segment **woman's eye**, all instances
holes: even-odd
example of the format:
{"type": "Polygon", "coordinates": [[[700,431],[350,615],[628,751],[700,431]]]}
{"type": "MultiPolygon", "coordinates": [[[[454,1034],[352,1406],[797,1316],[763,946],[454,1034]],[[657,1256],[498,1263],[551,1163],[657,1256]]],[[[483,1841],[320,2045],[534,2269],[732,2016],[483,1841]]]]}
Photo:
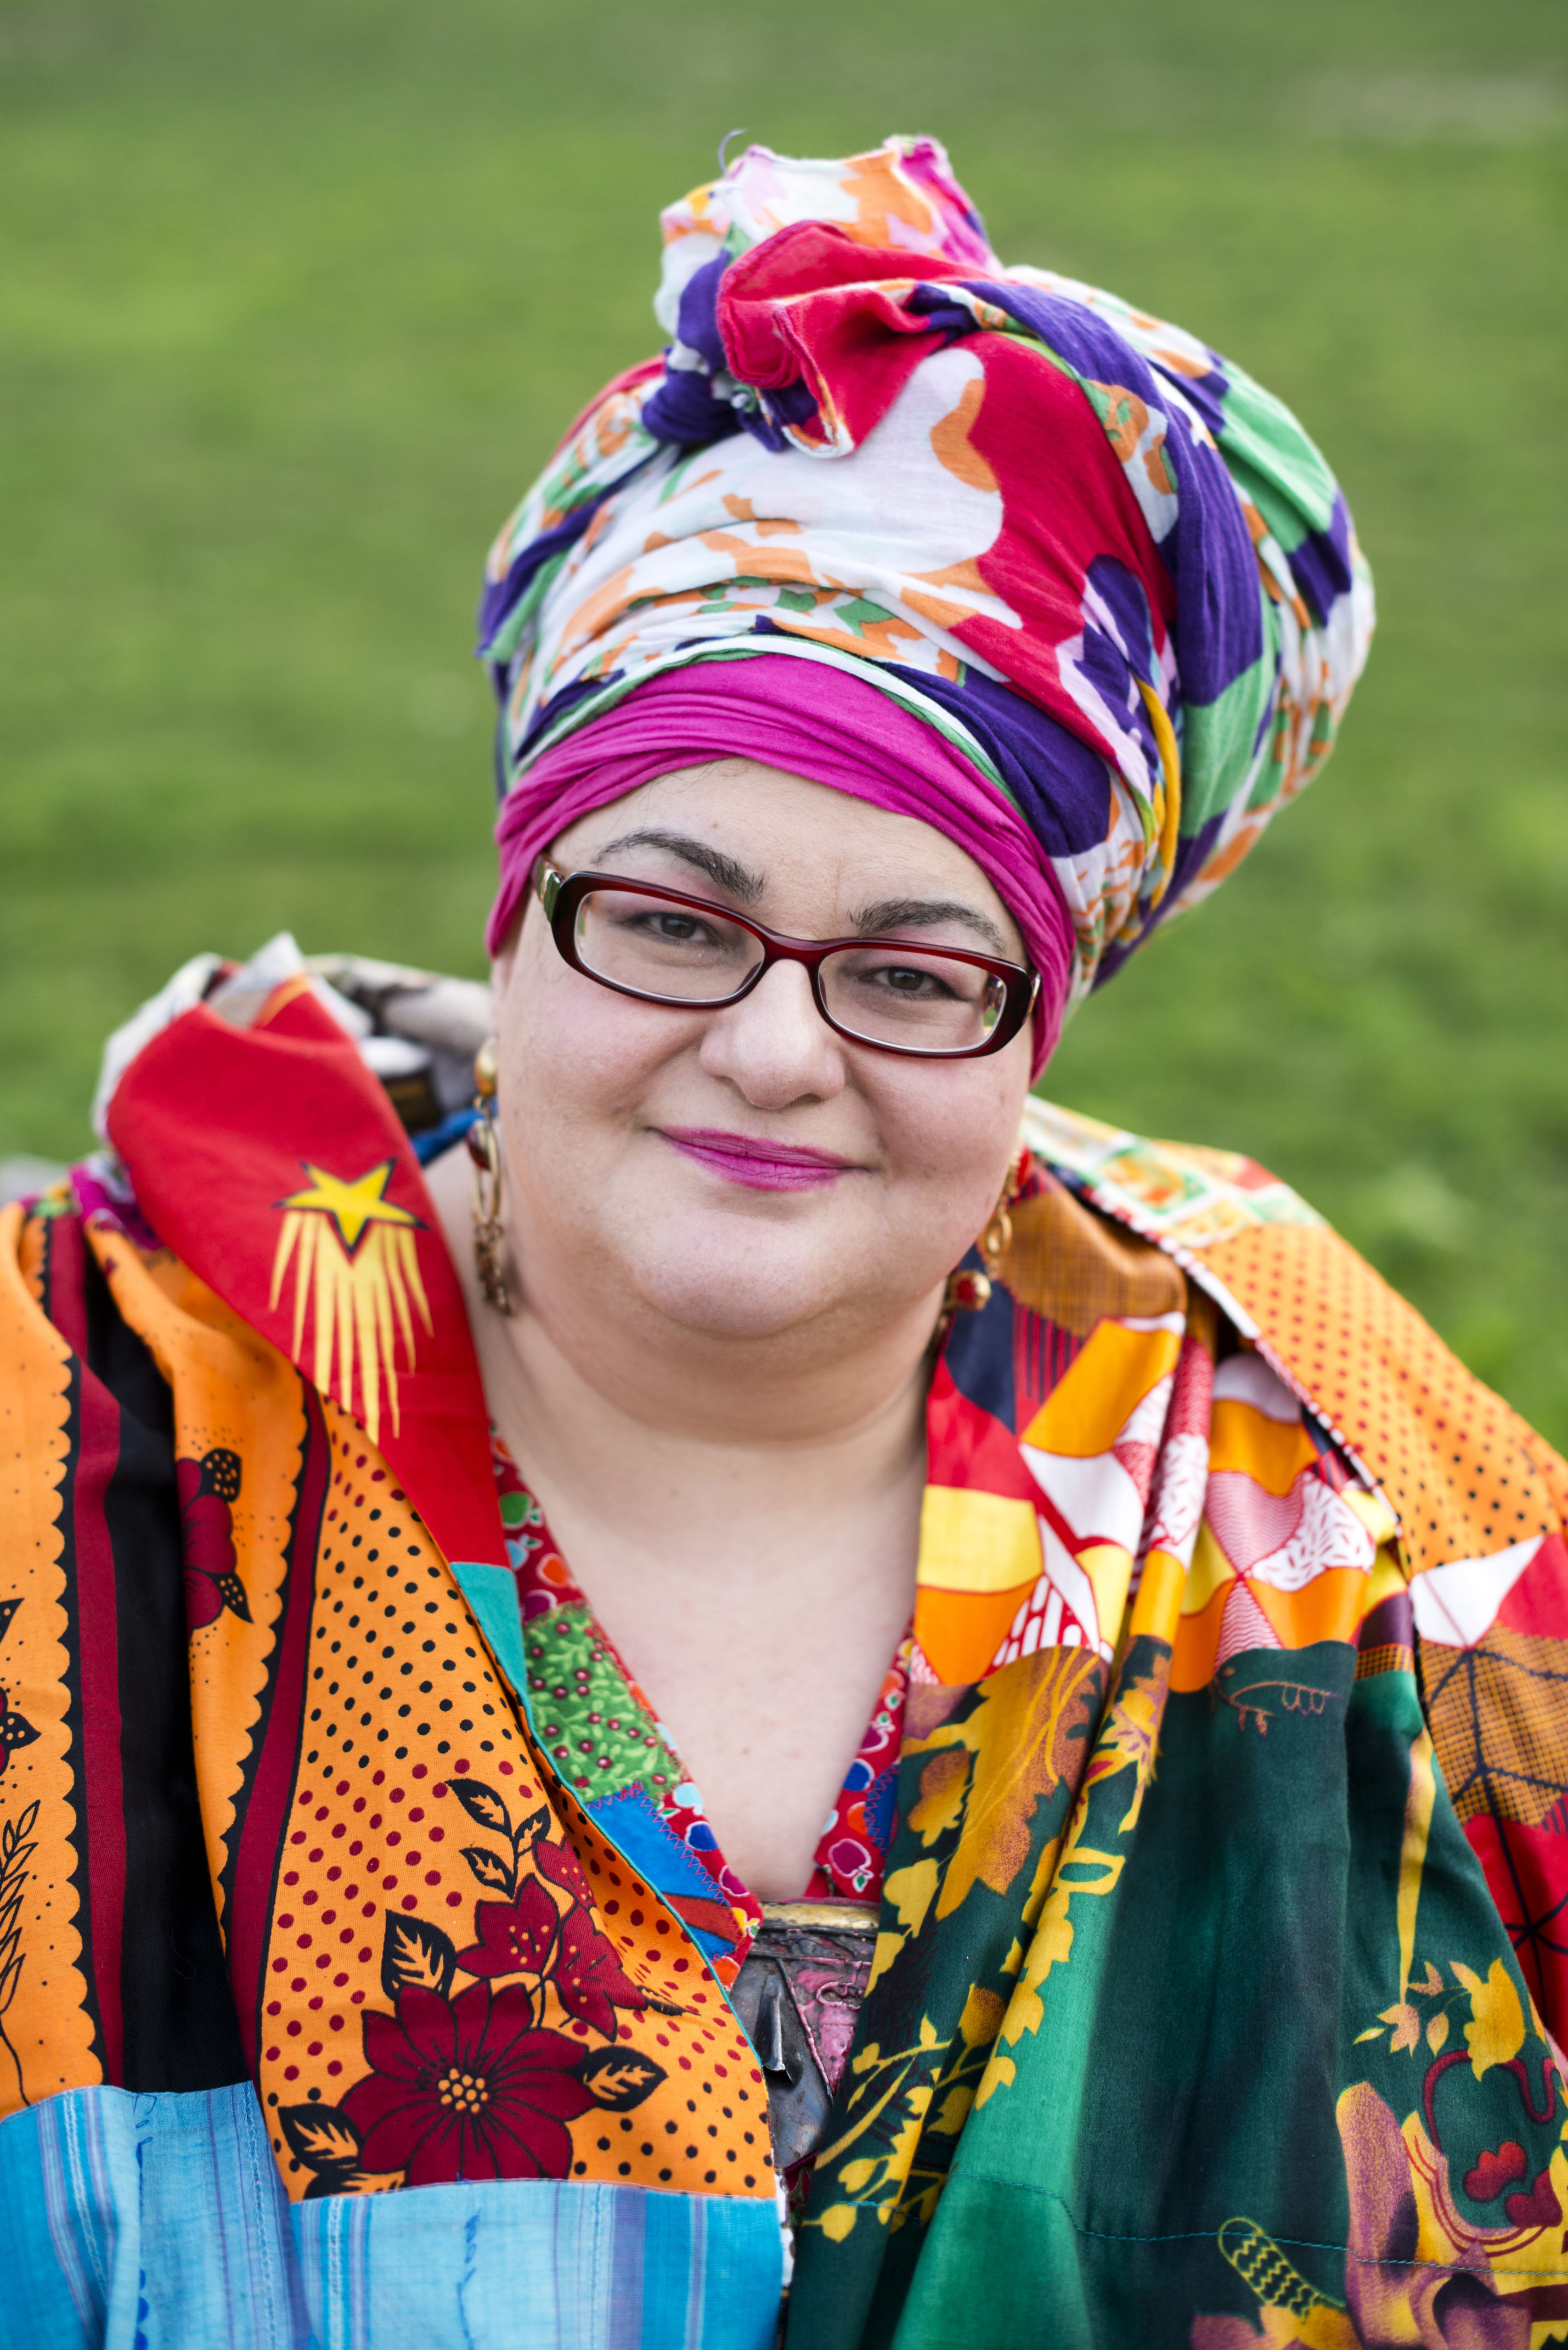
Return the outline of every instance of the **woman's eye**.
{"type": "Polygon", "coordinates": [[[683,944],[711,941],[711,933],[708,926],[692,915],[675,910],[644,908],[628,913],[622,918],[621,927],[635,935],[660,943],[683,944]]]}
{"type": "Polygon", "coordinates": [[[903,996],[946,996],[952,992],[935,972],[899,966],[887,966],[869,974],[876,983],[903,996]]]}

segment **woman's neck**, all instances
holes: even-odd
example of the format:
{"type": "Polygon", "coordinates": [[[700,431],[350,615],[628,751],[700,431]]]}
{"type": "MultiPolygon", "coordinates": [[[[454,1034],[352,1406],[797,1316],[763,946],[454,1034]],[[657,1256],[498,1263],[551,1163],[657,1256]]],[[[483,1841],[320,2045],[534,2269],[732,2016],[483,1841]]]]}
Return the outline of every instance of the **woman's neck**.
{"type": "Polygon", "coordinates": [[[920,1345],[873,1351],[846,1365],[840,1359],[814,1384],[809,1365],[770,1377],[764,1348],[726,1347],[693,1365],[688,1347],[659,1352],[606,1330],[597,1359],[582,1330],[562,1335],[524,1306],[514,1318],[480,1328],[482,1367],[496,1422],[564,1541],[569,1522],[594,1542],[634,1549],[651,1575],[715,1572],[730,1582],[800,1573],[801,1555],[826,1518],[872,1519],[923,1472],[925,1366],[920,1345]],[[737,1527],[751,1533],[746,1559],[734,1555],[737,1527]],[[759,1545],[758,1523],[774,1531],[759,1545]]]}

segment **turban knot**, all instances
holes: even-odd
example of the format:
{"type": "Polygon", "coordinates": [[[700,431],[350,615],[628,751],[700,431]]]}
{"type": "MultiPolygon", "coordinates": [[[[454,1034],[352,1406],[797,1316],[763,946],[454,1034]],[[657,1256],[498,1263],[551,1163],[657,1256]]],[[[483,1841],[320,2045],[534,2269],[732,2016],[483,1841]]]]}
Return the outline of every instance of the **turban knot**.
{"type": "Polygon", "coordinates": [[[1371,581],[1334,476],[1293,416],[1241,369],[1187,334],[1096,288],[1042,268],[1002,265],[936,141],[895,138],[876,152],[837,161],[788,160],[758,146],[663,214],[662,354],[614,380],[581,417],[493,544],[481,608],[481,650],[497,682],[504,886],[491,923],[493,947],[506,935],[537,848],[587,806],[723,745],[813,776],[825,728],[841,739],[822,779],[925,816],[978,857],[1057,988],[1048,1029],[1168,916],[1223,879],[1326,757],[1372,634],[1371,581]]]}

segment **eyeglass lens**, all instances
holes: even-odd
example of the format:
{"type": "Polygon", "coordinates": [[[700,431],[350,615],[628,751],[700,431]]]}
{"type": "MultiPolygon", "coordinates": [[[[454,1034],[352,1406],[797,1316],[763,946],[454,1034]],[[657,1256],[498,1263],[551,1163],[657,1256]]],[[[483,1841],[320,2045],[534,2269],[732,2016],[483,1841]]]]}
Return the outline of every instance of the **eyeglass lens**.
{"type": "MultiPolygon", "coordinates": [[[[1007,1003],[1006,983],[993,973],[940,951],[869,942],[836,950],[819,965],[822,992],[835,1023],[868,1042],[943,1053],[971,1048],[990,1037],[1007,1003]]],[[[587,971],[613,983],[675,1003],[699,1003],[723,1001],[742,989],[764,959],[762,941],[720,914],[619,890],[585,894],[576,910],[573,932],[576,953],[587,971]]]]}

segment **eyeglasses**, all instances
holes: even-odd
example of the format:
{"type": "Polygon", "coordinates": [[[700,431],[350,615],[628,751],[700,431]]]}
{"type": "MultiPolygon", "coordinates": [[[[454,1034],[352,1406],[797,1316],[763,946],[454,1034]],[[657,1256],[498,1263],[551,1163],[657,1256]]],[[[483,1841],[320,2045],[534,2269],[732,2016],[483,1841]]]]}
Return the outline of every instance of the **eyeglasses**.
{"type": "Polygon", "coordinates": [[[602,985],[637,1000],[683,1008],[720,1009],[743,1000],[775,962],[798,962],[807,970],[817,1010],[836,1034],[881,1051],[922,1057],[971,1058],[1000,1051],[1018,1034],[1034,1006],[1039,975],[1000,958],[901,939],[803,941],[782,936],[711,901],[649,883],[582,869],[566,877],[541,858],[534,881],[558,951],[568,965],[602,985]]]}

